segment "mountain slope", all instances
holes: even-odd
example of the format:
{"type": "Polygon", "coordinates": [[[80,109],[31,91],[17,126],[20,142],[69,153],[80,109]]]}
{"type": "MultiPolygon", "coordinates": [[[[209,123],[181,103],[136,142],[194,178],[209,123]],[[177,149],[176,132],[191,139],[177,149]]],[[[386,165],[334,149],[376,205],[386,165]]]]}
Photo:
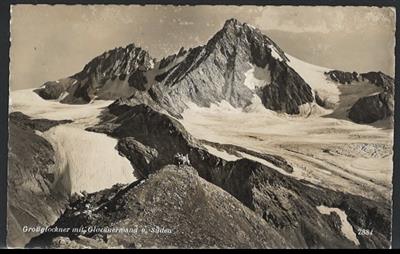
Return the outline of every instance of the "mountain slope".
{"type": "Polygon", "coordinates": [[[30,238],[39,234],[34,232],[23,232],[23,226],[49,226],[55,222],[66,206],[68,198],[66,194],[53,191],[53,184],[56,168],[55,153],[50,143],[36,133],[39,131],[44,131],[53,126],[55,126],[69,121],[54,121],[43,119],[31,119],[20,112],[10,113],[9,131],[8,180],[7,228],[8,229],[7,240],[8,246],[15,247],[22,246],[29,242],[30,238]]]}

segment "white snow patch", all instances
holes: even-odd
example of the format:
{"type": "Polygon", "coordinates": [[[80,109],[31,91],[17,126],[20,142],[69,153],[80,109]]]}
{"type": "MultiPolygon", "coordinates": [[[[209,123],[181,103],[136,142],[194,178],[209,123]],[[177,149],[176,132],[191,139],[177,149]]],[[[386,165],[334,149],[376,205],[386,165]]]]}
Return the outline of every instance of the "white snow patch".
{"type": "Polygon", "coordinates": [[[253,91],[257,88],[270,84],[271,80],[271,74],[267,65],[263,68],[256,66],[253,65],[249,70],[245,72],[245,78],[244,85],[246,86],[253,91]]]}
{"type": "Polygon", "coordinates": [[[56,188],[61,191],[67,191],[68,194],[85,191],[89,193],[112,187],[115,183],[129,183],[136,180],[133,174],[134,171],[128,159],[119,155],[115,147],[118,141],[103,134],[85,131],[69,125],[59,125],[42,134],[52,145],[55,150],[59,172],[54,183],[56,188]]]}
{"type": "Polygon", "coordinates": [[[317,207],[318,211],[322,214],[328,215],[332,213],[333,212],[337,214],[340,218],[341,222],[341,230],[343,235],[348,239],[353,242],[357,245],[360,245],[356,235],[352,226],[347,219],[347,214],[342,210],[338,208],[332,208],[321,205],[317,207]]]}
{"type": "Polygon", "coordinates": [[[212,146],[206,145],[203,144],[203,145],[209,153],[210,153],[216,156],[226,160],[229,161],[235,161],[241,158],[234,155],[230,154],[225,151],[220,151],[212,146]]]}
{"type": "Polygon", "coordinates": [[[297,174],[297,170],[296,172],[295,169],[293,173],[289,173],[281,168],[276,166],[272,163],[268,161],[258,157],[242,152],[237,152],[245,158],[258,162],[275,170],[282,174],[289,176],[295,177],[297,179],[305,179],[300,175],[302,174],[297,174]]]}
{"type": "Polygon", "coordinates": [[[272,50],[271,51],[272,57],[273,57],[278,60],[280,61],[284,61],[283,60],[279,53],[278,54],[278,50],[271,44],[270,43],[267,47],[272,50]]]}
{"type": "Polygon", "coordinates": [[[67,97],[69,94],[68,92],[64,91],[64,92],[60,94],[59,98],[56,100],[60,101],[67,97]]]}
{"type": "Polygon", "coordinates": [[[154,61],[152,58],[150,61],[150,69],[153,69],[155,65],[154,61]]]}
{"type": "Polygon", "coordinates": [[[326,115],[333,112],[333,110],[330,110],[323,108],[314,102],[310,103],[306,103],[301,105],[299,105],[299,114],[294,116],[290,115],[292,117],[315,117],[319,116],[326,115]]]}
{"type": "Polygon", "coordinates": [[[222,102],[217,103],[213,103],[208,107],[201,107],[194,103],[189,101],[185,103],[188,108],[182,113],[182,115],[189,114],[195,114],[203,112],[207,112],[224,113],[222,112],[229,113],[236,113],[241,112],[241,109],[236,108],[231,105],[228,101],[224,100],[220,101],[222,102]]]}

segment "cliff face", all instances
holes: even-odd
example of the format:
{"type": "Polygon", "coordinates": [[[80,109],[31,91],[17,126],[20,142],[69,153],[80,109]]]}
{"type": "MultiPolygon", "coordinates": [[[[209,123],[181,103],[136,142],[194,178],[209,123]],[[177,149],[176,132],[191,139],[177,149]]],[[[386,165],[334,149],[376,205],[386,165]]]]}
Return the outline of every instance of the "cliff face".
{"type": "Polygon", "coordinates": [[[61,193],[53,193],[52,188],[56,170],[55,156],[54,151],[50,143],[40,136],[35,133],[35,131],[44,131],[55,125],[66,123],[66,121],[54,121],[43,119],[38,119],[32,120],[21,113],[17,112],[10,115],[9,127],[10,133],[9,140],[8,171],[8,198],[7,213],[8,237],[7,241],[8,245],[14,247],[22,246],[39,233],[35,233],[23,232],[23,226],[51,226],[62,212],[66,205],[68,197],[61,193]]]}

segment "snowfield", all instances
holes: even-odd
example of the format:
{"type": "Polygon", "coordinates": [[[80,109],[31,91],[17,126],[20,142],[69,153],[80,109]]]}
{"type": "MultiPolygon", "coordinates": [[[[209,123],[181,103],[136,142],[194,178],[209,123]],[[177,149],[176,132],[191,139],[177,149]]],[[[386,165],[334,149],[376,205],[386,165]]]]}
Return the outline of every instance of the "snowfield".
{"type": "Polygon", "coordinates": [[[19,90],[11,92],[10,97],[10,112],[19,111],[33,118],[43,118],[53,120],[73,120],[75,125],[84,128],[95,124],[99,122],[98,116],[112,101],[97,100],[90,104],[77,105],[63,104],[55,100],[44,100],[31,89],[27,89],[25,90],[19,90]]]}
{"type": "Polygon", "coordinates": [[[119,183],[125,184],[130,183],[136,180],[132,167],[128,159],[119,155],[115,147],[118,141],[103,134],[90,132],[68,125],[59,125],[42,134],[52,145],[56,153],[56,160],[59,171],[54,184],[57,190],[63,190],[70,194],[77,193],[84,191],[90,193],[112,187],[114,184],[119,183]]]}
{"type": "Polygon", "coordinates": [[[56,126],[40,134],[51,143],[55,151],[58,173],[54,182],[54,190],[69,194],[85,191],[90,193],[111,187],[115,184],[120,183],[124,184],[129,183],[135,180],[134,171],[128,159],[119,155],[115,147],[118,141],[104,134],[90,132],[83,130],[87,127],[92,126],[99,121],[98,117],[102,110],[113,101],[95,101],[91,104],[77,105],[62,104],[56,101],[50,101],[44,100],[30,89],[11,92],[11,103],[10,107],[11,111],[19,111],[33,118],[42,118],[54,120],[62,120],[66,119],[73,120],[73,123],[56,126]]]}
{"type": "Polygon", "coordinates": [[[310,64],[302,61],[292,56],[285,54],[289,60],[288,65],[294,69],[311,87],[313,90],[313,92],[317,91],[319,96],[323,98],[332,103],[337,103],[339,100],[340,91],[337,85],[333,82],[329,80],[325,77],[324,72],[330,71],[331,69],[326,68],[310,64]]]}

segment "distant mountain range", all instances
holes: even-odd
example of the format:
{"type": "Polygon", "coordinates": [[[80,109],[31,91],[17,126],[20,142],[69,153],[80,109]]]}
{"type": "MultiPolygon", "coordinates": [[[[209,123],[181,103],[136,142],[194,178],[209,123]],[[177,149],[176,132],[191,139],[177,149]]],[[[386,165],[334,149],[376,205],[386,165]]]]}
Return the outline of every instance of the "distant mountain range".
{"type": "MultiPolygon", "coordinates": [[[[47,82],[40,88],[35,90],[42,98],[58,100],[62,103],[79,104],[89,103],[95,99],[116,100],[117,105],[134,105],[142,103],[162,108],[174,116],[178,115],[188,107],[188,103],[194,103],[202,107],[208,107],[213,103],[226,101],[234,107],[243,109],[260,102],[266,109],[289,114],[300,114],[302,105],[315,104],[323,108],[335,109],[340,106],[340,101],[325,101],[331,94],[324,96],[324,92],[334,86],[340,89],[344,85],[352,85],[356,87],[361,83],[369,83],[377,87],[371,94],[362,96],[355,92],[352,96],[358,98],[347,106],[345,116],[357,123],[370,123],[387,118],[393,114],[393,95],[394,79],[381,72],[370,72],[360,74],[320,68],[304,63],[284,53],[276,43],[251,25],[231,19],[226,21],[222,29],[211,38],[206,45],[188,49],[181,48],[180,52],[157,61],[150,56],[148,52],[131,44],[124,48],[117,48],[106,52],[90,61],[81,72],[60,80],[47,82]],[[308,76],[316,76],[309,80],[308,76]]],[[[341,96],[339,91],[335,96],[341,96]]]]}

